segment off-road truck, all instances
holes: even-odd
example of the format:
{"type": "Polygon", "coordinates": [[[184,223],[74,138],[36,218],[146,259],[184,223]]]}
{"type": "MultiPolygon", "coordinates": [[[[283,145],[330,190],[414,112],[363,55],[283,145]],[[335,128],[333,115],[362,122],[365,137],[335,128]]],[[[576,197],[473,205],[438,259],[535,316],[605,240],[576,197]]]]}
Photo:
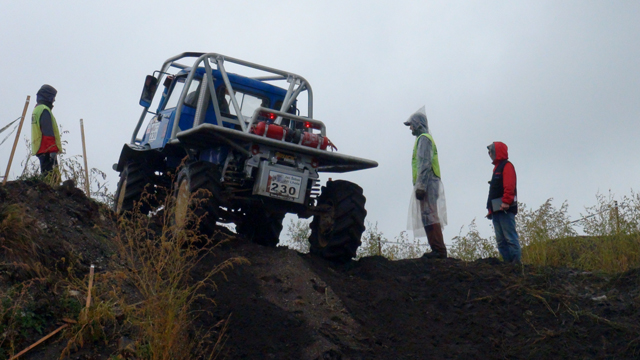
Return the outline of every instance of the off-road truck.
{"type": "MultiPolygon", "coordinates": [[[[309,82],[299,75],[214,53],[198,53],[188,52],[169,58],[158,71],[146,77],[139,104],[144,108],[129,142],[123,146],[118,162],[113,168],[121,174],[115,196],[114,210],[119,214],[131,210],[145,190],[152,193],[162,186],[171,186],[171,177],[175,182],[176,210],[174,220],[179,224],[185,221],[187,210],[191,206],[201,217],[200,230],[211,234],[216,228],[216,223],[235,223],[237,233],[259,244],[274,246],[278,243],[285,213],[292,213],[301,218],[313,217],[311,224],[310,251],[330,259],[345,261],[355,256],[364,228],[365,198],[361,187],[348,181],[330,179],[321,188],[319,172],[340,173],[376,167],[377,162],[338,153],[327,136],[325,123],[313,118],[313,93],[309,82]],[[199,198],[197,208],[193,203],[193,194],[208,194],[199,198]],[[137,137],[144,122],[147,126],[142,138],[137,137]],[[196,58],[190,67],[179,62],[196,58]],[[306,114],[301,115],[299,105],[306,107],[306,114]],[[158,104],[156,111],[150,111],[151,103],[158,104]],[[228,71],[225,67],[236,69],[243,74],[228,71]],[[155,96],[160,83],[163,91],[155,96]]],[[[144,212],[151,210],[150,204],[139,202],[144,212]]]]}

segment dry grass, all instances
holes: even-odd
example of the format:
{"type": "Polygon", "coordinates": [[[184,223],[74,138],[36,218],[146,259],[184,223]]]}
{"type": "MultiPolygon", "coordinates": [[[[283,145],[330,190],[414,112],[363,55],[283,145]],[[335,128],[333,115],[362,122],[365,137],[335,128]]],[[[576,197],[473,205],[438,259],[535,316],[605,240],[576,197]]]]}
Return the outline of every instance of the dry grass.
{"type": "MultiPolygon", "coordinates": [[[[141,203],[137,203],[133,211],[118,219],[119,233],[114,240],[117,250],[117,269],[101,276],[102,280],[96,280],[109,286],[97,286],[94,291],[96,300],[88,310],[88,316],[80,320],[70,333],[71,338],[67,347],[67,351],[83,344],[86,338],[94,340],[106,338],[105,329],[120,324],[119,334],[125,334],[133,341],[129,348],[138,359],[188,359],[213,357],[222,344],[226,323],[216,324],[219,329],[217,337],[201,333],[194,337],[193,324],[198,315],[192,311],[193,302],[203,297],[202,290],[206,287],[216,287],[213,276],[232,266],[249,263],[243,258],[232,258],[214,265],[195,279],[191,277],[195,269],[205,257],[209,258],[216,248],[229,239],[214,243],[212,239],[201,235],[197,232],[199,219],[191,211],[188,228],[180,228],[173,224],[174,198],[167,196],[162,209],[154,218],[140,213],[141,203]],[[205,344],[203,339],[211,338],[210,344],[205,344]]],[[[198,197],[193,194],[192,201],[197,202],[198,197]]],[[[142,201],[152,200],[145,196],[142,201]]]]}
{"type": "Polygon", "coordinates": [[[584,219],[579,222],[587,235],[579,236],[571,226],[567,213],[568,204],[564,203],[559,210],[553,207],[549,198],[537,211],[525,211],[519,215],[519,229],[523,251],[523,262],[534,265],[577,268],[589,271],[601,271],[607,273],[617,273],[640,267],[640,197],[632,191],[631,196],[622,197],[621,206],[617,206],[612,193],[608,197],[596,194],[597,204],[586,208],[584,219]]]}
{"type": "MultiPolygon", "coordinates": [[[[522,248],[522,263],[539,266],[567,267],[609,273],[618,273],[640,267],[640,195],[632,191],[630,196],[623,196],[619,202],[615,202],[613,194],[606,196],[600,194],[596,195],[596,205],[585,208],[586,212],[579,221],[571,221],[568,215],[568,205],[565,201],[558,209],[552,203],[550,198],[537,209],[528,209],[525,204],[520,204],[519,212],[516,218],[518,231],[522,248]],[[579,236],[574,226],[581,226],[586,235],[579,236]]],[[[451,255],[466,261],[471,261],[481,258],[498,256],[494,237],[484,238],[476,231],[475,220],[470,224],[468,234],[454,237],[451,255]]]]}
{"type": "Polygon", "coordinates": [[[568,267],[582,269],[588,271],[601,271],[607,273],[615,273],[624,272],[634,268],[640,268],[640,235],[635,233],[630,235],[588,236],[580,236],[555,239],[542,239],[529,243],[523,250],[523,259],[525,263],[542,266],[568,267]]]}
{"type": "Polygon", "coordinates": [[[21,163],[23,170],[19,178],[21,180],[34,179],[38,179],[53,187],[60,185],[62,181],[71,180],[75,183],[78,188],[86,192],[85,183],[89,182],[89,188],[91,198],[109,206],[113,201],[113,194],[110,193],[106,182],[106,173],[96,168],[89,169],[89,179],[87,179],[84,169],[82,155],[76,155],[68,156],[66,152],[67,142],[64,138],[69,132],[67,131],[61,131],[61,140],[63,151],[58,154],[58,166],[51,172],[44,177],[40,172],[40,167],[38,158],[31,155],[31,144],[28,138],[24,139],[27,150],[27,156],[21,163]]]}
{"type": "MultiPolygon", "coordinates": [[[[204,288],[215,287],[214,276],[233,266],[249,263],[243,258],[234,258],[213,263],[213,253],[228,238],[219,233],[215,241],[197,233],[201,219],[189,211],[186,227],[180,228],[173,224],[174,198],[166,195],[160,211],[153,217],[140,213],[140,202],[132,212],[117,219],[118,231],[112,242],[117,250],[107,271],[97,272],[91,293],[93,301],[88,308],[83,308],[88,292],[88,276],[78,277],[79,271],[71,259],[59,259],[55,266],[45,267],[41,263],[43,245],[39,221],[31,216],[22,204],[0,204],[0,243],[5,261],[1,266],[7,272],[27,271],[28,281],[17,282],[11,289],[0,289],[0,359],[13,355],[30,339],[36,338],[51,325],[51,315],[59,322],[61,314],[42,315],[40,305],[46,299],[46,308],[65,309],[65,315],[74,321],[62,334],[68,339],[63,357],[88,344],[98,345],[123,339],[131,341],[126,352],[137,359],[181,359],[214,358],[224,344],[228,321],[223,321],[206,329],[196,329],[194,323],[198,316],[193,310],[195,301],[204,298],[204,288]],[[199,265],[205,258],[210,267],[199,265]],[[45,291],[53,291],[48,299],[45,291]]],[[[197,208],[199,198],[195,193],[191,199],[197,208]]],[[[142,201],[157,202],[145,195],[142,201]]]]}

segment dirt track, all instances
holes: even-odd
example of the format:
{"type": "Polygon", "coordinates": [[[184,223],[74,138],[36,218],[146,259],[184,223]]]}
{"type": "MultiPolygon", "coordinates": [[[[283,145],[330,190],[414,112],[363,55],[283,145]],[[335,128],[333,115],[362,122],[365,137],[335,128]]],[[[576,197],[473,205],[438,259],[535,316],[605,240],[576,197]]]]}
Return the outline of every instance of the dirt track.
{"type": "MultiPolygon", "coordinates": [[[[614,277],[610,277],[566,269],[530,268],[518,269],[490,259],[467,263],[452,259],[442,260],[421,259],[390,261],[380,257],[367,258],[342,266],[283,248],[266,248],[237,239],[200,264],[193,277],[230,256],[245,256],[252,264],[237,267],[216,279],[219,289],[206,292],[218,306],[204,299],[196,303],[196,310],[203,310],[196,324],[197,328],[208,328],[231,315],[228,337],[224,350],[227,359],[582,359],[586,358],[621,359],[640,358],[640,269],[614,277]]],[[[91,262],[100,264],[100,272],[109,269],[108,229],[114,229],[108,218],[102,215],[97,207],[73,189],[52,189],[42,184],[13,182],[0,191],[0,205],[21,203],[42,220],[41,240],[47,245],[41,261],[48,266],[55,266],[56,259],[74,252],[78,270],[83,270],[91,262]]],[[[45,288],[34,294],[35,311],[47,319],[47,326],[40,331],[46,334],[57,327],[65,309],[47,302],[54,290],[45,288]]],[[[116,351],[118,338],[113,337],[105,347],[104,342],[88,343],[72,355],[74,359],[106,359],[116,351]]],[[[23,359],[58,359],[63,342],[52,339],[26,355],[23,359]]],[[[0,286],[4,289],[25,274],[3,271],[0,286]]],[[[38,333],[31,330],[30,337],[18,346],[25,347],[42,336],[38,333]]]]}
{"type": "Polygon", "coordinates": [[[346,265],[336,265],[308,255],[301,255],[287,249],[267,249],[244,243],[229,249],[228,254],[247,256],[252,263],[229,274],[229,282],[221,283],[216,298],[219,306],[213,310],[219,319],[233,312],[230,336],[227,346],[229,358],[320,359],[447,359],[472,359],[633,358],[640,354],[639,341],[640,272],[636,271],[611,279],[577,271],[527,268],[523,271],[490,259],[467,263],[451,259],[389,261],[381,257],[371,257],[346,265]],[[608,296],[606,301],[592,300],[603,295],[608,296]]]}

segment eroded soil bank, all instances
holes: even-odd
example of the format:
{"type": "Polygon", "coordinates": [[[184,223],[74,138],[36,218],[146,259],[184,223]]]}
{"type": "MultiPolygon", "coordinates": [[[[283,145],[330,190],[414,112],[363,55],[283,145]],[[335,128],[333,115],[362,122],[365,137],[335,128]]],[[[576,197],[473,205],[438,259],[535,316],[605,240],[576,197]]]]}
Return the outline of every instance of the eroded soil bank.
{"type": "MultiPolygon", "coordinates": [[[[266,248],[236,238],[202,261],[192,274],[195,279],[217,263],[234,256],[245,256],[252,264],[238,266],[216,277],[217,289],[206,289],[204,298],[195,303],[195,329],[213,328],[222,319],[230,319],[223,356],[229,359],[580,359],[586,358],[623,359],[640,358],[640,270],[634,270],[614,277],[568,269],[505,266],[494,258],[467,263],[453,259],[441,260],[418,259],[391,261],[381,257],[369,257],[342,266],[284,248],[266,248]]],[[[0,206],[5,210],[10,206],[20,206],[28,216],[23,222],[39,236],[37,242],[19,249],[12,229],[5,227],[0,239],[3,243],[0,288],[4,292],[17,283],[55,271],[73,271],[83,275],[91,263],[96,264],[98,272],[110,271],[113,254],[109,241],[117,229],[109,212],[88,199],[77,189],[61,187],[54,189],[38,182],[11,182],[0,190],[0,206]],[[30,264],[30,268],[6,265],[20,262],[30,264]]],[[[64,318],[77,313],[82,294],[75,302],[53,283],[43,284],[27,296],[37,326],[24,325],[24,338],[15,344],[17,352],[58,327],[64,318]]],[[[71,359],[105,359],[119,354],[118,343],[123,337],[116,332],[108,332],[109,337],[86,342],[71,354],[71,359]]],[[[22,357],[26,359],[58,359],[67,339],[55,335],[22,357]]]]}

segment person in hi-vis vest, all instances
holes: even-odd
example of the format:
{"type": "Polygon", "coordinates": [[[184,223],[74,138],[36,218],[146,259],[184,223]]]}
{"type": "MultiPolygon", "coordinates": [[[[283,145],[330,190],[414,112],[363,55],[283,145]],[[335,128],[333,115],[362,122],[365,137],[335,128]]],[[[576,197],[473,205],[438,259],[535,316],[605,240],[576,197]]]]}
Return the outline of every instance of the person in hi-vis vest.
{"type": "Polygon", "coordinates": [[[416,137],[413,149],[412,162],[412,178],[414,187],[411,196],[409,215],[408,228],[414,232],[414,238],[426,235],[432,251],[425,253],[422,257],[431,258],[447,258],[447,252],[442,233],[442,229],[447,223],[446,205],[439,164],[437,147],[433,138],[430,133],[424,106],[410,116],[404,124],[410,127],[412,134],[416,137]]]}
{"type": "Polygon", "coordinates": [[[53,104],[57,93],[56,89],[46,84],[41,87],[37,93],[37,103],[32,114],[32,121],[31,132],[32,136],[31,149],[32,155],[37,156],[40,162],[41,174],[46,175],[50,173],[57,164],[57,155],[62,149],[58,126],[55,118],[52,112],[53,104]]]}

